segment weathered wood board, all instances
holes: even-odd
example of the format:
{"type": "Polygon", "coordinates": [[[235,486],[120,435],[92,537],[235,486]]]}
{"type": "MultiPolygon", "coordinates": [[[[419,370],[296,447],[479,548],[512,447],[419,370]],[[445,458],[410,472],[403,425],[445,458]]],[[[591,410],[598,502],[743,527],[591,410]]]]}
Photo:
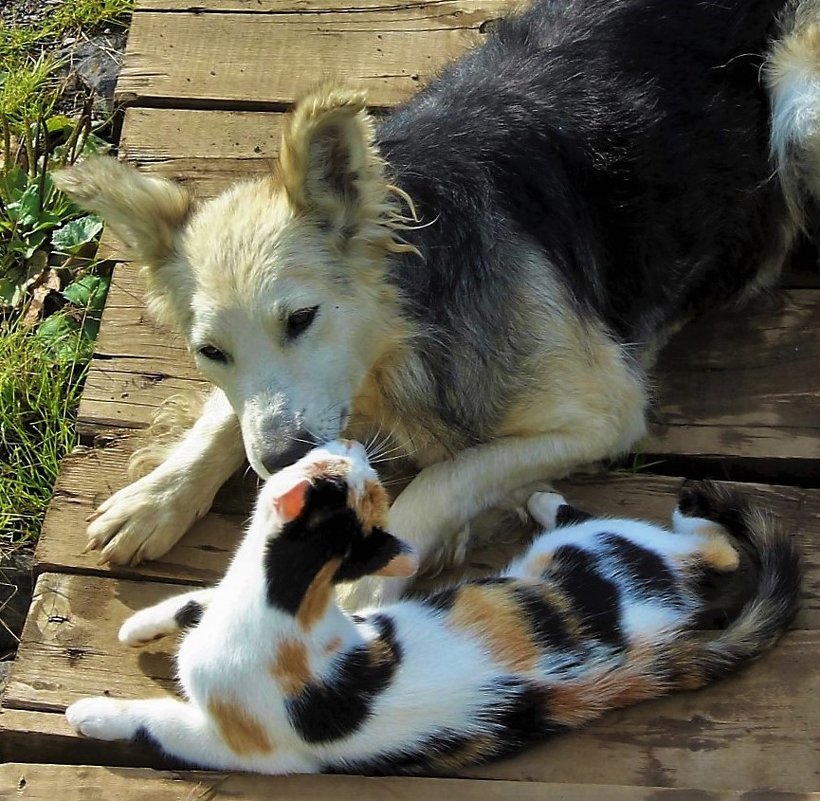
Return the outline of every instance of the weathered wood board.
{"type": "MultiPolygon", "coordinates": [[[[815,669],[820,631],[791,631],[770,653],[738,675],[697,693],[680,694],[611,714],[583,730],[548,742],[517,758],[461,773],[461,775],[539,781],[645,784],[722,789],[770,787],[806,791],[820,785],[820,767],[812,734],[820,728],[820,673],[815,669]],[[781,771],[787,760],[790,768],[786,776],[781,771]]],[[[79,698],[97,694],[121,698],[156,697],[174,691],[173,664],[174,638],[139,649],[129,649],[117,642],[116,631],[128,615],[181,589],[159,583],[46,573],[39,578],[20,653],[11,674],[5,697],[5,707],[58,711],[79,698]]]]}
{"type": "MultiPolygon", "coordinates": [[[[19,763],[0,766],[0,797],[15,798],[21,801],[52,801],[56,796],[65,801],[86,801],[98,798],[124,800],[178,801],[200,799],[232,799],[244,801],[290,801],[294,799],[310,799],[314,801],[360,801],[364,799],[391,799],[395,801],[463,801],[480,798],[484,801],[547,801],[590,801],[596,797],[612,801],[751,801],[748,794],[735,791],[707,791],[684,789],[633,787],[623,785],[595,786],[584,784],[521,784],[512,782],[486,781],[477,784],[457,779],[337,777],[321,776],[264,777],[248,775],[174,771],[158,772],[142,769],[119,769],[19,763]]],[[[816,801],[820,794],[777,792],[754,794],[754,799],[776,801],[816,801]]]]}
{"type": "Polygon", "coordinates": [[[129,44],[116,92],[120,101],[145,106],[201,108],[272,109],[288,105],[322,80],[330,80],[364,90],[373,106],[391,106],[411,95],[447,62],[481,40],[485,24],[513,6],[508,0],[446,0],[421,6],[398,4],[359,8],[355,14],[329,7],[310,12],[297,3],[278,3],[272,13],[209,13],[182,11],[172,14],[143,11],[134,15],[129,35],[129,44]]]}
{"type": "MultiPolygon", "coordinates": [[[[652,415],[652,436],[639,448],[653,455],[749,461],[776,475],[777,470],[794,469],[804,474],[820,469],[820,369],[820,290],[782,290],[740,312],[711,314],[687,327],[668,346],[655,373],[657,403],[652,415]]],[[[161,402],[172,394],[205,388],[181,339],[157,328],[148,318],[139,300],[141,280],[130,264],[116,268],[109,301],[79,414],[80,432],[88,438],[103,428],[144,428],[161,402]]]]}
{"type": "MultiPolygon", "coordinates": [[[[199,521],[165,557],[142,565],[99,567],[96,552],[84,554],[86,519],[100,501],[127,482],[126,473],[127,462],[134,445],[133,439],[113,440],[106,448],[81,449],[65,462],[36,552],[35,567],[37,572],[73,572],[198,584],[218,581],[223,573],[253,503],[257,482],[252,476],[234,479],[217,496],[212,512],[199,521]]],[[[637,474],[621,474],[598,479],[580,479],[560,485],[572,501],[594,513],[615,516],[646,518],[663,524],[669,521],[681,479],[637,474]]],[[[771,508],[800,545],[805,561],[804,604],[797,621],[799,627],[820,628],[820,490],[807,490],[783,486],[737,485],[771,508]]],[[[520,547],[513,542],[503,546],[491,543],[472,552],[467,564],[473,572],[485,572],[498,567],[520,547]]]]}

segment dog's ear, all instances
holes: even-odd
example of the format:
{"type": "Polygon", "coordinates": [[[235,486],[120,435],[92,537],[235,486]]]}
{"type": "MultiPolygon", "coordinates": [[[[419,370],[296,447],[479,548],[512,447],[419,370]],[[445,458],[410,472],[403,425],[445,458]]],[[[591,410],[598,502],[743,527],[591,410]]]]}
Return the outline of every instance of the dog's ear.
{"type": "Polygon", "coordinates": [[[137,260],[150,266],[159,266],[172,252],[175,235],[191,213],[192,200],[186,189],[165,179],[141,174],[135,169],[110,157],[95,157],[57,172],[53,175],[55,184],[80,206],[99,215],[137,260]]]}
{"type": "Polygon", "coordinates": [[[378,221],[387,191],[382,162],[374,145],[374,126],[365,108],[365,98],[362,93],[324,87],[303,99],[296,108],[284,133],[280,154],[281,176],[289,201],[298,212],[310,214],[323,226],[342,238],[354,236],[366,223],[378,221]]]}

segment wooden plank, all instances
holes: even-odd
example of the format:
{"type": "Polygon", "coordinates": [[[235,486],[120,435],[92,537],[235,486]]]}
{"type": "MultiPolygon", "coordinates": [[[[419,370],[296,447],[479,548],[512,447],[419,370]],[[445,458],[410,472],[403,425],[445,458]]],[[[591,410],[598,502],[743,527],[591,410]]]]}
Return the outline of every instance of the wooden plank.
{"type": "Polygon", "coordinates": [[[811,469],[820,465],[820,426],[817,413],[820,391],[820,291],[782,291],[739,312],[711,313],[686,328],[670,344],[661,358],[657,372],[658,407],[651,437],[641,448],[653,454],[770,459],[805,463],[811,469]]]}
{"type": "MultiPolygon", "coordinates": [[[[304,15],[334,13],[349,15],[375,11],[418,10],[434,11],[451,6],[451,0],[356,0],[348,5],[338,0],[203,0],[194,4],[188,0],[136,0],[136,13],[148,11],[173,12],[194,12],[198,14],[237,12],[252,14],[285,15],[296,13],[304,15]]],[[[465,5],[480,6],[479,0],[467,0],[465,5]]]]}
{"type": "Polygon", "coordinates": [[[73,701],[89,695],[110,695],[114,697],[154,697],[176,692],[172,662],[175,640],[171,638],[138,650],[131,650],[119,644],[117,637],[118,628],[130,614],[186,589],[166,583],[118,581],[85,576],[48,573],[39,576],[15,663],[11,670],[3,699],[4,708],[50,711],[63,711],[73,701]]]}
{"type": "MultiPolygon", "coordinates": [[[[97,553],[84,554],[86,518],[103,499],[128,482],[126,474],[127,461],[136,444],[135,439],[111,439],[104,448],[82,448],[65,460],[35,554],[35,572],[58,571],[199,584],[216,582],[223,573],[253,503],[257,484],[255,476],[236,477],[218,493],[212,512],[196,524],[169,553],[160,560],[136,566],[97,566],[97,553]]],[[[643,518],[664,524],[669,521],[681,479],[648,475],[614,474],[608,477],[580,479],[561,485],[569,498],[580,506],[600,515],[643,518]]],[[[820,491],[781,486],[734,485],[756,496],[779,517],[787,531],[797,539],[805,557],[804,603],[795,625],[800,628],[820,629],[820,491]]],[[[476,543],[464,568],[472,575],[485,574],[504,565],[516,551],[515,529],[504,527],[504,542],[476,543]]]]}
{"type": "MultiPolygon", "coordinates": [[[[792,631],[768,654],[740,674],[697,693],[680,694],[614,713],[581,731],[552,740],[515,759],[464,772],[462,776],[533,781],[616,783],[714,789],[749,789],[768,786],[803,792],[820,787],[820,777],[814,737],[820,725],[820,674],[816,669],[820,631],[792,631]]],[[[116,630],[129,613],[180,590],[172,585],[45,573],[38,580],[35,599],[3,701],[8,709],[59,711],[79,697],[103,693],[117,698],[156,697],[174,691],[172,660],[173,640],[137,650],[128,649],[116,642],[116,630]]]]}
{"type": "Polygon", "coordinates": [[[317,14],[174,13],[172,26],[166,13],[146,12],[135,13],[116,93],[120,103],[198,108],[275,109],[290,103],[324,79],[367,90],[369,103],[381,107],[392,106],[411,95],[447,62],[481,40],[484,24],[512,6],[507,0],[454,0],[426,7],[396,5],[383,9],[365,9],[358,13],[332,12],[317,14]]]}
{"type": "MultiPolygon", "coordinates": [[[[790,468],[806,472],[820,468],[820,431],[816,413],[820,392],[820,290],[783,290],[769,302],[756,304],[741,312],[711,314],[684,329],[662,355],[655,382],[659,400],[653,415],[652,436],[639,447],[646,452],[660,457],[683,456],[771,462],[775,476],[790,468]]],[[[79,412],[80,433],[91,437],[100,427],[141,428],[148,424],[156,407],[171,394],[205,388],[180,338],[158,329],[148,318],[140,303],[141,280],[128,264],[116,267],[110,297],[79,412]]]]}
{"type": "MultiPolygon", "coordinates": [[[[529,785],[512,782],[470,782],[454,779],[369,777],[349,776],[290,776],[270,777],[190,771],[160,772],[142,769],[113,770],[100,767],[27,764],[0,765],[0,796],[28,801],[52,801],[56,796],[65,801],[87,801],[92,798],[174,801],[201,799],[240,799],[244,801],[287,801],[304,798],[313,801],[359,801],[363,799],[392,799],[396,801],[465,801],[479,798],[485,801],[589,801],[595,797],[614,801],[751,801],[749,794],[736,791],[709,791],[682,789],[633,787],[618,785],[601,786],[542,783],[529,785]]],[[[820,794],[773,791],[754,795],[755,799],[775,801],[816,801],[820,794]]]]}
{"type": "MultiPolygon", "coordinates": [[[[100,763],[100,743],[92,739],[77,737],[62,712],[48,712],[12,709],[2,709],[0,713],[0,765],[9,762],[42,762],[79,765],[91,765],[100,763]]],[[[125,742],[111,742],[104,745],[104,761],[106,765],[168,768],[174,766],[171,761],[155,753],[145,744],[125,742]]],[[[6,798],[3,794],[3,782],[0,778],[0,798],[6,798]]]]}

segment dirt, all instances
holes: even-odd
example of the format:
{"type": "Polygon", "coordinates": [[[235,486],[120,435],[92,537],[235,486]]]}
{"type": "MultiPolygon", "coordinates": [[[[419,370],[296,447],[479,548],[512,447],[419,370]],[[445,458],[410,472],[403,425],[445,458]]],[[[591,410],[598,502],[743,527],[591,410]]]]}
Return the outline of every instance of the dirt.
{"type": "MultiPolygon", "coordinates": [[[[127,30],[118,24],[102,24],[93,28],[66,35],[45,43],[42,49],[60,59],[61,65],[54,77],[60,82],[60,97],[54,112],[72,116],[80,112],[89,98],[93,100],[96,120],[102,122],[112,115],[113,107],[113,96],[127,36],[127,30]]],[[[0,3],[0,23],[10,27],[21,25],[36,26],[42,23],[55,8],[70,0],[6,0],[0,3]]],[[[31,54],[34,59],[40,55],[39,47],[31,54]]]]}

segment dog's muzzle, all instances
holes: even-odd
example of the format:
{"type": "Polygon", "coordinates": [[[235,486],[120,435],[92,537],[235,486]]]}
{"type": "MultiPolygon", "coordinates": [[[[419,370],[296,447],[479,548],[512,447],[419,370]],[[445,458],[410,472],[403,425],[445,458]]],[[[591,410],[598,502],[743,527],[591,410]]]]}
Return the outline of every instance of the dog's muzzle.
{"type": "Polygon", "coordinates": [[[314,438],[307,431],[299,431],[291,440],[284,450],[273,451],[267,454],[261,459],[261,463],[270,475],[297,461],[315,446],[314,438]]]}

